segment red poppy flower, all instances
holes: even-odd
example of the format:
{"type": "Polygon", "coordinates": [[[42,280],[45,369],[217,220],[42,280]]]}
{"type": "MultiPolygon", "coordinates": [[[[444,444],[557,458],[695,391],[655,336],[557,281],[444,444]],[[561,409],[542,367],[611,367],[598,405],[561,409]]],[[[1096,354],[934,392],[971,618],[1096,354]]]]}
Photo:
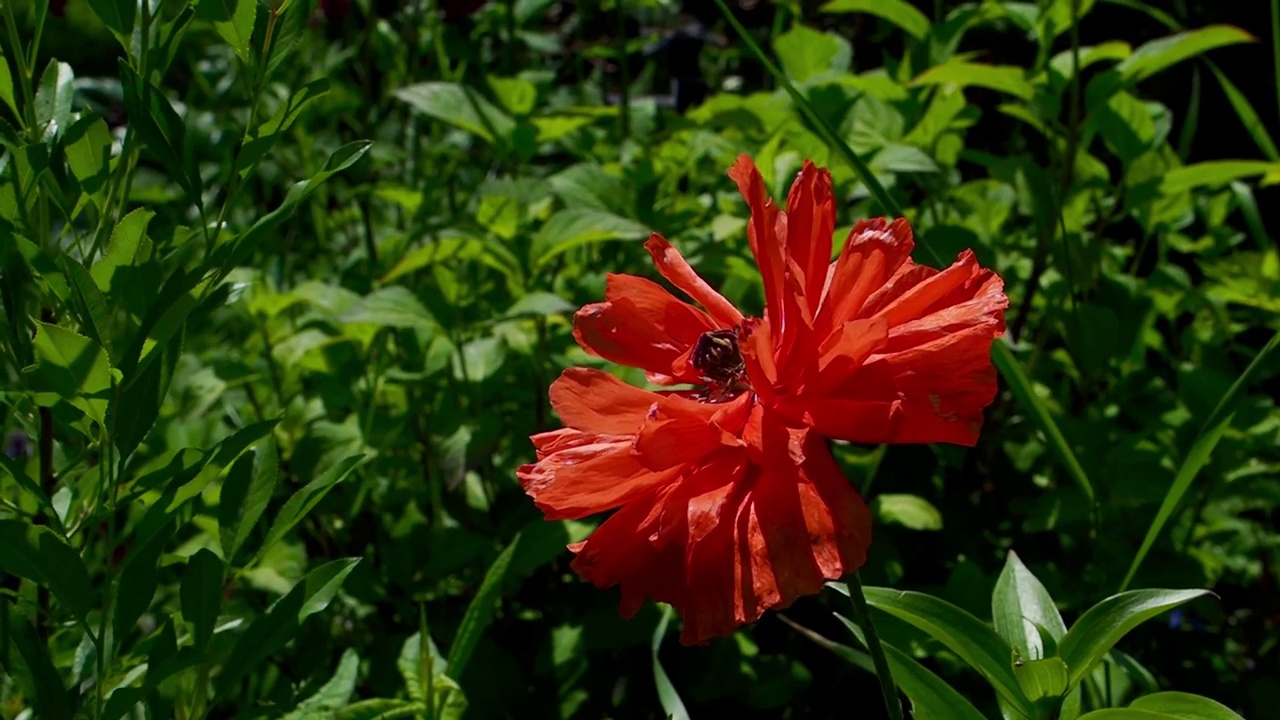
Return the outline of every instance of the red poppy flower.
{"type": "Polygon", "coordinates": [[[633,387],[598,369],[570,368],[550,387],[550,400],[566,428],[533,436],[538,461],[517,471],[523,487],[549,519],[577,518],[617,509],[587,540],[573,546],[575,571],[601,588],[621,586],[623,615],[632,616],[648,598],[671,604],[684,617],[683,643],[699,643],[757,619],[766,609],[779,608],[862,566],[871,539],[870,512],[842,475],[826,446],[827,437],[867,443],[975,443],[985,407],[997,391],[989,346],[1004,331],[1002,280],[967,252],[942,272],[911,261],[912,235],[906,220],[871,219],[855,225],[836,261],[831,261],[835,208],[829,173],[806,162],[790,190],[785,213],[773,204],[753,163],[744,155],[729,172],[752,210],[747,236],[763,277],[766,303],[764,318],[748,318],[699,277],[673,246],[656,233],[645,245],[662,276],[701,307],[682,301],[654,282],[630,275],[608,275],[605,302],[585,306],[574,316],[574,336],[584,349],[607,360],[643,369],[652,383],[670,389],[653,391],[633,387]]]}

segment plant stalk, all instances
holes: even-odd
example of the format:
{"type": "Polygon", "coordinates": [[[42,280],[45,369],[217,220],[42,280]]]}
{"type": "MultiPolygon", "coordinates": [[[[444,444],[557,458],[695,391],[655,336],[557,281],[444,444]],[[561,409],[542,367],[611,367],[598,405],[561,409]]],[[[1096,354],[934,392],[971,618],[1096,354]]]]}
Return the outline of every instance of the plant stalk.
{"type": "Polygon", "coordinates": [[[886,709],[891,720],[903,720],[903,711],[888,663],[870,615],[869,607],[864,594],[859,572],[855,571],[846,577],[845,583],[853,604],[855,620],[864,633],[867,647],[872,659],[880,685],[886,709]]]}

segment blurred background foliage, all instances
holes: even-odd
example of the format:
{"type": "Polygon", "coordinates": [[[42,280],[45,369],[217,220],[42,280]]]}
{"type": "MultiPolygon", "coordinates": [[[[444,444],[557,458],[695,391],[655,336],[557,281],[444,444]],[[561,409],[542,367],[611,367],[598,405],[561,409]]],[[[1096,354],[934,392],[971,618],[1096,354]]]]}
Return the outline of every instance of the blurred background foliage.
{"type": "MultiPolygon", "coordinates": [[[[201,456],[212,470],[159,542],[154,595],[136,627],[123,626],[115,668],[122,687],[141,686],[130,674],[190,618],[195,572],[221,573],[206,655],[145,689],[179,704],[213,674],[216,693],[186,716],[371,717],[446,692],[445,718],[661,718],[655,658],[694,717],[820,718],[880,713],[875,677],[843,662],[774,614],[734,637],[699,647],[657,646],[658,607],[621,620],[615,591],[600,592],[571,574],[565,544],[584,538],[598,520],[545,522],[515,482],[515,468],[533,457],[527,435],[557,426],[545,390],[564,366],[598,364],[570,336],[572,310],[602,297],[606,271],[654,276],[640,241],[660,231],[738,305],[758,310],[764,301],[745,241],[746,210],[724,173],[738,153],[751,153],[777,197],[806,157],[833,170],[843,237],[853,220],[886,212],[709,0],[306,2],[152,2],[159,61],[148,72],[183,133],[144,136],[125,198],[102,196],[72,148],[119,151],[137,117],[116,62],[126,53],[86,0],[51,3],[35,68],[55,57],[70,67],[51,81],[71,111],[102,122],[71,125],[47,146],[73,170],[52,172],[51,186],[68,188],[23,256],[34,270],[34,296],[58,318],[78,315],[56,256],[96,266],[113,230],[151,249],[118,262],[138,270],[107,290],[138,317],[172,299],[160,286],[185,272],[219,267],[225,282],[186,307],[178,343],[164,351],[167,388],[120,474],[124,495],[109,506],[120,540],[84,557],[94,587],[154,538],[147,511],[190,451],[253,445],[254,453],[201,456]],[[271,651],[253,654],[242,638],[275,627],[302,578],[317,582],[271,651]],[[279,535],[260,516],[278,519],[316,478],[326,481],[279,535]],[[246,527],[239,505],[254,488],[266,493],[246,527]],[[323,167],[342,171],[296,190],[323,167]]],[[[1202,693],[1257,719],[1280,706],[1279,358],[1265,355],[1239,387],[1227,394],[1280,327],[1280,259],[1273,236],[1280,165],[1272,3],[1126,0],[737,2],[727,4],[815,111],[873,170],[915,226],[918,261],[940,265],[968,246],[1005,277],[1010,300],[1008,341],[1028,384],[1001,390],[977,448],[837,446],[837,457],[877,512],[867,583],[932,592],[988,620],[992,588],[1011,548],[1034,570],[1069,617],[1119,589],[1176,477],[1189,481],[1130,586],[1212,588],[1217,595],[1134,631],[1107,666],[1105,703],[1119,705],[1157,686],[1202,693]],[[1056,420],[1062,442],[1047,434],[1037,412],[1056,420]]],[[[49,499],[73,542],[98,528],[102,443],[79,404],[52,405],[58,435],[49,499]]],[[[10,330],[0,422],[11,433],[0,495],[15,516],[39,512],[18,477],[41,477],[39,399],[10,330]]],[[[940,644],[882,615],[882,635],[924,661],[995,717],[991,692],[940,644]]],[[[67,679],[86,680],[86,642],[73,622],[54,626],[50,662],[67,679]]],[[[825,596],[798,601],[785,618],[833,638],[844,634],[831,614],[845,599],[825,596]]],[[[0,198],[7,233],[31,226],[18,215],[25,169],[10,150],[0,198]]],[[[0,717],[15,717],[33,691],[0,682],[0,717]]],[[[37,7],[17,1],[5,22],[25,39],[37,7]]]]}

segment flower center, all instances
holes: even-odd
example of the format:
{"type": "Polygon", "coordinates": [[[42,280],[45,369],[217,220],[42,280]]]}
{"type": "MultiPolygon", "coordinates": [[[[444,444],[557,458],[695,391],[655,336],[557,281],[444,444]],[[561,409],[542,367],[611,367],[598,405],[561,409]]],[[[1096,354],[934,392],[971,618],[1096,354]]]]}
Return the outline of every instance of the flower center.
{"type": "Polygon", "coordinates": [[[696,342],[691,358],[692,364],[709,387],[697,396],[703,402],[720,402],[730,400],[750,388],[743,359],[738,344],[737,330],[718,330],[703,333],[696,342]]]}

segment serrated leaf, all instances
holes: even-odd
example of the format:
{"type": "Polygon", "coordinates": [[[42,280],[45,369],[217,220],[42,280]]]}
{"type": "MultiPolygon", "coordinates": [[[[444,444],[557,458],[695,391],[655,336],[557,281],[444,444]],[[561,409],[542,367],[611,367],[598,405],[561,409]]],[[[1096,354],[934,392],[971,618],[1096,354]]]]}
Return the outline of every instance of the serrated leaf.
{"type": "Polygon", "coordinates": [[[36,121],[45,140],[52,140],[62,135],[71,124],[71,110],[74,93],[74,74],[69,64],[51,61],[46,68],[36,92],[35,105],[36,121]]]}
{"type": "Polygon", "coordinates": [[[36,360],[32,384],[38,389],[51,392],[79,408],[100,424],[104,422],[108,401],[106,397],[111,387],[111,368],[107,355],[99,344],[88,338],[56,325],[37,323],[37,332],[32,342],[36,360]]]}
{"type": "Polygon", "coordinates": [[[122,38],[127,38],[131,35],[136,15],[137,3],[133,0],[89,0],[89,4],[110,30],[122,38]]]}
{"type": "Polygon", "coordinates": [[[247,65],[251,62],[250,48],[257,11],[257,0],[238,0],[229,20],[214,23],[216,31],[232,48],[241,61],[247,65]]]}
{"type": "Polygon", "coordinates": [[[650,232],[648,228],[634,221],[606,212],[590,208],[568,208],[555,213],[543,226],[534,238],[532,252],[535,268],[544,264],[556,255],[577,247],[594,243],[622,240],[636,240],[649,237],[650,232]]]}

